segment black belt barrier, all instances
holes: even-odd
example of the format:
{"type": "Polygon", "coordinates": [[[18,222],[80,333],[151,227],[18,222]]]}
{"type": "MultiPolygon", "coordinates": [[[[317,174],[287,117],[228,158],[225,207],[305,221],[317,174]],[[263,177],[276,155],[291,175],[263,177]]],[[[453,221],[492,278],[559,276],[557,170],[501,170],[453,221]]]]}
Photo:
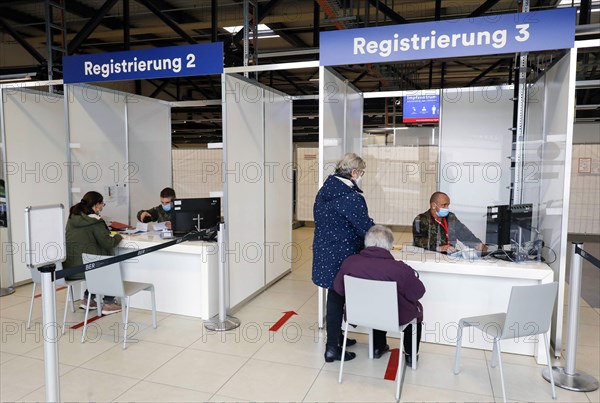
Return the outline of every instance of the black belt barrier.
{"type": "Polygon", "coordinates": [[[201,240],[208,234],[218,230],[218,226],[195,232],[191,232],[180,238],[157,245],[121,255],[108,257],[109,258],[71,267],[56,271],[54,276],[56,280],[63,278],[72,276],[76,274],[93,270],[112,264],[116,263],[162,249],[190,240],[201,240]]]}

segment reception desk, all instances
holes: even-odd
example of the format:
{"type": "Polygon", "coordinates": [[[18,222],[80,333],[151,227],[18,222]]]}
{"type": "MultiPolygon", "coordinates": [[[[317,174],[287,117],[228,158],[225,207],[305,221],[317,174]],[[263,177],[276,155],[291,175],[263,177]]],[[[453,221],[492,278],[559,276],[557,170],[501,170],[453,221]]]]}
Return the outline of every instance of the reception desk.
{"type": "MultiPolygon", "coordinates": [[[[406,247],[399,251],[393,250],[392,254],[396,260],[401,260],[417,270],[426,288],[426,293],[421,300],[424,311],[422,341],[455,346],[459,319],[465,317],[502,312],[506,312],[512,287],[548,283],[552,282],[554,274],[551,268],[544,263],[538,262],[515,263],[492,259],[465,260],[413,247],[406,247]]],[[[542,364],[546,363],[546,356],[543,349],[543,343],[537,343],[537,336],[512,340],[503,340],[501,344],[502,351],[507,352],[535,356],[538,363],[542,364]]],[[[464,330],[463,346],[490,349],[492,345],[491,339],[484,337],[481,331],[471,327],[464,330]]]]}
{"type": "MultiPolygon", "coordinates": [[[[187,241],[139,257],[122,262],[123,275],[125,280],[153,283],[155,287],[157,311],[196,317],[206,320],[218,313],[218,247],[216,242],[187,241]]],[[[169,241],[161,239],[158,235],[150,233],[125,236],[117,248],[117,253],[122,254],[154,246],[169,241]]],[[[131,297],[131,308],[151,309],[150,293],[139,293],[131,297]]]]}

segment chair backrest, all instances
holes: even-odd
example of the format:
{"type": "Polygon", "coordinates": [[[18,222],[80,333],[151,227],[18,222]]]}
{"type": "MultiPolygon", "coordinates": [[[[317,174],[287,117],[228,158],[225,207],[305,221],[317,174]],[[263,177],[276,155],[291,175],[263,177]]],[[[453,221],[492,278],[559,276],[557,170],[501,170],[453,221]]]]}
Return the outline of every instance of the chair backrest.
{"type": "MultiPolygon", "coordinates": [[[[103,267],[85,272],[86,283],[89,293],[121,297],[125,295],[124,288],[120,265],[119,263],[114,263],[103,267]]],[[[106,256],[89,254],[83,253],[82,258],[84,264],[109,258],[112,256],[106,256]]]]}
{"type": "Polygon", "coordinates": [[[344,275],[347,323],[359,325],[374,329],[389,331],[398,331],[399,327],[397,286],[395,281],[382,281],[363,279],[344,275]]]}
{"type": "Polygon", "coordinates": [[[501,339],[515,338],[539,334],[547,332],[550,327],[552,314],[558,290],[558,282],[529,286],[518,286],[512,287],[505,323],[501,339]]]}

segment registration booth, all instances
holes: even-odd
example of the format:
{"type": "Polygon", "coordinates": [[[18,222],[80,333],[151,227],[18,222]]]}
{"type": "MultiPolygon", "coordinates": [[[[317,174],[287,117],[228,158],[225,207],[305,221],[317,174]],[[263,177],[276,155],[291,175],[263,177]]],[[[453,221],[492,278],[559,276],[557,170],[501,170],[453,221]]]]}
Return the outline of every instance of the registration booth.
{"type": "MultiPolygon", "coordinates": [[[[490,24],[487,17],[327,32],[321,33],[320,100],[319,186],[333,170],[333,164],[347,152],[366,153],[367,173],[362,181],[369,210],[379,209],[373,217],[376,223],[387,225],[410,225],[415,215],[428,209],[430,194],[419,193],[411,185],[434,175],[436,188],[451,197],[451,209],[481,240],[486,240],[486,206],[532,203],[533,207],[532,233],[546,243],[543,254],[546,263],[526,263],[450,260],[403,245],[402,250],[394,252],[395,257],[406,261],[419,271],[428,291],[422,301],[425,313],[423,341],[454,345],[459,318],[506,310],[511,286],[559,281],[559,293],[553,320],[552,339],[557,356],[561,352],[568,213],[568,199],[574,105],[576,51],[574,47],[575,9],[560,9],[547,11],[494,16],[494,24],[490,24]],[[442,88],[431,91],[393,91],[362,94],[334,69],[336,65],[360,64],[549,50],[564,49],[562,56],[536,82],[520,83],[527,98],[517,100],[513,85],[467,88],[442,88]],[[429,145],[437,145],[437,153],[421,153],[417,142],[406,159],[417,162],[415,170],[397,172],[405,165],[395,159],[386,147],[362,148],[363,99],[425,95],[437,95],[439,99],[439,137],[429,145]],[[392,218],[384,212],[394,205],[417,209],[404,217],[392,218]],[[513,111],[516,101],[523,118],[517,122],[520,128],[513,128],[513,111]],[[435,162],[435,169],[419,171],[423,157],[435,162]],[[369,192],[378,192],[376,199],[370,200],[369,192]],[[518,134],[513,144],[513,130],[518,134]]],[[[545,356],[535,344],[521,342],[503,345],[505,351],[536,356],[539,363],[545,362],[545,356]]],[[[466,345],[491,348],[490,342],[474,336],[466,345]]],[[[318,321],[323,326],[324,293],[320,290],[318,321]]],[[[411,146],[410,139],[403,139],[405,145],[411,146]]]]}

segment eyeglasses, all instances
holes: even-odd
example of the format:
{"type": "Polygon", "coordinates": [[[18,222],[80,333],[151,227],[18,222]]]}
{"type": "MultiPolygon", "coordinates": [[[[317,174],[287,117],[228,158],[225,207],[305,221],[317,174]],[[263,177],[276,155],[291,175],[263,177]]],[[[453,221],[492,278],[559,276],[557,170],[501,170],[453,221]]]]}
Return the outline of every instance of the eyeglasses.
{"type": "Polygon", "coordinates": [[[356,170],[359,172],[359,176],[362,176],[360,177],[364,176],[365,172],[365,170],[356,170]]]}

